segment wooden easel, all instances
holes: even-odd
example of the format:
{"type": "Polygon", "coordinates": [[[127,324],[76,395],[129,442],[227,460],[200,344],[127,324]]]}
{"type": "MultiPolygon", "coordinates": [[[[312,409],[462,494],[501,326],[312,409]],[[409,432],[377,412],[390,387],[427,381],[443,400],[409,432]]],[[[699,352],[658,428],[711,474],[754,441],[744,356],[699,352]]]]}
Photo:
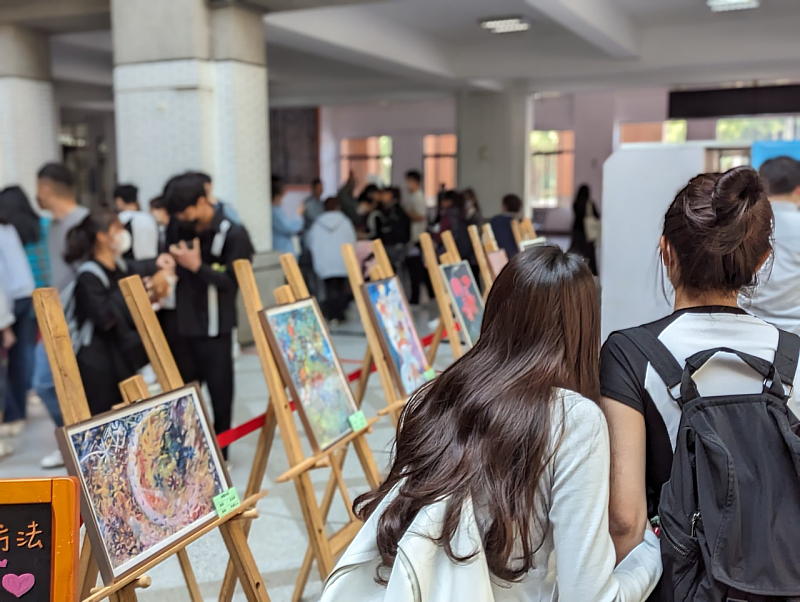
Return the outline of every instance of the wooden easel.
{"type": "MultiPolygon", "coordinates": [[[[122,291],[143,343],[149,359],[162,390],[169,391],[182,387],[184,383],[141,279],[136,275],[120,281],[119,285],[122,291]]],[[[125,400],[146,398],[150,395],[141,395],[148,389],[140,387],[145,383],[131,380],[120,385],[125,400]]],[[[237,582],[237,569],[231,556],[223,583],[223,590],[228,586],[232,595],[237,582]]],[[[263,481],[263,473],[256,484],[249,480],[245,495],[246,499],[260,494],[263,481]]],[[[242,517],[244,521],[242,530],[245,540],[249,533],[254,515],[252,512],[245,512],[242,517]]],[[[274,413],[272,419],[272,431],[267,428],[270,422],[270,412],[268,411],[262,431],[262,437],[270,431],[274,437],[274,413]]],[[[196,584],[196,591],[190,589],[192,602],[204,600],[196,584]]],[[[179,558],[182,569],[186,575],[185,565],[191,571],[188,556],[179,558]]],[[[271,437],[263,463],[265,469],[271,443],[271,437]]],[[[257,453],[253,463],[262,462],[257,453]]]]}
{"type": "Polygon", "coordinates": [[[537,234],[531,218],[530,217],[526,217],[522,219],[520,226],[522,231],[523,236],[523,240],[532,240],[537,238],[537,234]]]}
{"type": "MultiPolygon", "coordinates": [[[[390,358],[386,357],[368,307],[368,300],[363,292],[364,279],[353,246],[349,244],[344,244],[342,250],[350,283],[368,343],[364,364],[368,364],[370,368],[366,371],[368,379],[373,363],[379,376],[387,406],[379,414],[389,414],[395,427],[399,418],[399,414],[408,399],[399,392],[394,381],[389,365],[390,358]]],[[[372,241],[373,254],[378,263],[370,269],[370,279],[374,281],[391,278],[396,275],[381,240],[372,241]]],[[[356,399],[360,406],[363,401],[364,392],[360,387],[356,399]]],[[[362,368],[362,378],[365,372],[362,368]]]]}
{"type": "MultiPolygon", "coordinates": [[[[422,233],[420,240],[424,259],[433,286],[440,313],[440,322],[437,328],[437,333],[446,331],[453,354],[454,360],[461,358],[464,352],[456,326],[450,303],[450,297],[448,293],[439,268],[439,263],[431,236],[427,233],[422,233]]],[[[462,260],[451,232],[446,230],[441,236],[447,252],[441,258],[443,265],[456,263],[462,260]]],[[[432,345],[429,351],[433,350],[435,356],[436,349],[432,345]]],[[[432,363],[432,359],[429,355],[429,363],[432,363]]],[[[441,341],[441,335],[439,335],[439,341],[441,341]]]]}
{"type": "MultiPolygon", "coordinates": [[[[290,469],[278,478],[277,482],[294,482],[310,541],[296,584],[292,600],[299,601],[307,583],[314,560],[323,581],[334,569],[334,558],[346,548],[362,526],[352,513],[352,505],[341,471],[348,445],[352,442],[360,461],[370,487],[378,487],[380,480],[377,466],[364,436],[378,418],[369,419],[367,428],[350,434],[326,450],[309,456],[305,456],[286,390],[286,386],[268,342],[260,316],[264,306],[258,291],[250,262],[241,259],[233,264],[253,334],[270,396],[270,406],[274,412],[284,445],[290,469]],[[325,524],[337,489],[340,493],[350,518],[348,524],[331,536],[327,534],[325,524]],[[332,473],[324,494],[322,504],[318,504],[310,476],[310,470],[330,466],[332,473]]],[[[283,255],[280,260],[289,284],[278,288],[275,292],[276,301],[282,305],[311,297],[293,255],[283,255]]]]}
{"type": "Polygon", "coordinates": [[[484,302],[488,297],[488,295],[494,281],[494,277],[488,262],[486,253],[479,229],[477,225],[469,225],[468,230],[483,282],[484,286],[483,296],[484,302]]]}
{"type": "MultiPolygon", "coordinates": [[[[218,527],[231,556],[234,560],[239,575],[245,585],[245,593],[249,602],[269,602],[269,597],[249,548],[240,522],[235,520],[266,494],[262,493],[245,499],[239,509],[223,517],[218,517],[179,543],[165,549],[134,571],[109,586],[95,588],[99,571],[87,536],[81,550],[78,579],[80,591],[80,599],[84,602],[96,602],[108,598],[115,602],[133,602],[137,600],[135,589],[149,587],[151,580],[145,573],[175,554],[184,553],[188,545],[218,527]]],[[[90,413],[68,329],[57,291],[51,288],[36,290],[33,295],[34,305],[43,341],[51,367],[60,408],[66,425],[70,425],[92,418],[90,413]]],[[[196,595],[187,576],[187,583],[191,596],[196,595]]],[[[146,293],[140,279],[136,277],[145,297],[146,293]]]]}

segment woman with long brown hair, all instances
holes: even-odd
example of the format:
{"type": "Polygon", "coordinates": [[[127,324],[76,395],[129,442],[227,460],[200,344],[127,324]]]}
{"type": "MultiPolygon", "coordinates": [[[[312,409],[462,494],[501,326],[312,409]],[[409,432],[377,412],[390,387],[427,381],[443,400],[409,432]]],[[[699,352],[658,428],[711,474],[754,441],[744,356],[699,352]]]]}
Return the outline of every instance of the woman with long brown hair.
{"type": "Polygon", "coordinates": [[[615,570],[615,550],[608,530],[609,444],[606,424],[599,406],[599,302],[592,274],[584,261],[553,246],[541,246],[516,255],[499,276],[488,298],[481,336],[475,347],[409,401],[399,422],[394,460],[388,477],[379,488],[356,499],[355,511],[366,524],[329,580],[322,600],[454,600],[537,601],[557,598],[563,602],[642,601],[660,578],[661,565],[657,539],[648,530],[641,545],[615,570]]]}

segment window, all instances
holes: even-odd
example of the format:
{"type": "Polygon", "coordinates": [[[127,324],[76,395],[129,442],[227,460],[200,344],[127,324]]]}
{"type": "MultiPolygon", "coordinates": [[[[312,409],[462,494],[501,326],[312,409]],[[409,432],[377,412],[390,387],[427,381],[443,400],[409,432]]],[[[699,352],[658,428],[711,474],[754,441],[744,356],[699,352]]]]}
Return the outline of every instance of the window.
{"type": "Polygon", "coordinates": [[[538,130],[531,133],[532,163],[532,206],[541,208],[554,207],[571,202],[574,190],[574,149],[575,137],[573,131],[544,131],[538,130]]]}
{"type": "Polygon", "coordinates": [[[387,136],[352,139],[343,139],[340,144],[340,179],[342,184],[348,180],[351,170],[359,183],[374,183],[384,185],[390,184],[392,180],[392,138],[387,136]]]}
{"type": "Polygon", "coordinates": [[[686,142],[687,134],[687,120],[671,120],[669,121],[664,121],[632,123],[622,123],[619,127],[619,144],[648,142],[678,144],[686,142]]]}
{"type": "Polygon", "coordinates": [[[429,204],[434,204],[438,194],[441,190],[451,190],[457,188],[457,136],[450,134],[445,135],[429,135],[424,137],[423,144],[425,198],[429,204]]]}
{"type": "Polygon", "coordinates": [[[750,142],[760,140],[792,141],[800,138],[800,117],[794,116],[777,116],[773,117],[747,117],[718,119],[717,124],[717,140],[725,142],[750,142]]]}

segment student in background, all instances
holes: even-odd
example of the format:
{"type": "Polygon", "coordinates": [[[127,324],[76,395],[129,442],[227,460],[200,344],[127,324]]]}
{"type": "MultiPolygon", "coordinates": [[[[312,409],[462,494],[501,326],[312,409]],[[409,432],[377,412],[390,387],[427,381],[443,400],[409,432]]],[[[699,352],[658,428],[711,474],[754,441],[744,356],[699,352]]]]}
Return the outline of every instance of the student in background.
{"type": "Polygon", "coordinates": [[[134,259],[140,261],[154,259],[158,256],[158,228],[152,216],[146,212],[142,211],[138,199],[138,188],[130,183],[115,186],[114,194],[115,206],[123,227],[130,233],[132,242],[131,247],[125,254],[124,259],[130,260],[134,259]]]}
{"type": "Polygon", "coordinates": [[[464,200],[464,217],[468,226],[475,225],[479,228],[482,227],[484,221],[477,195],[473,188],[468,188],[462,192],[464,200]]]}
{"type": "Polygon", "coordinates": [[[32,272],[17,230],[14,225],[0,217],[0,284],[6,297],[13,308],[14,322],[13,328],[15,343],[8,351],[8,362],[9,386],[6,396],[5,412],[0,430],[0,436],[16,436],[20,434],[25,425],[27,395],[32,385],[37,328],[33,313],[32,294],[35,286],[32,272]]]}
{"type": "Polygon", "coordinates": [[[800,202],[800,162],[787,156],[767,160],[761,167],[759,173],[767,189],[774,216],[773,260],[767,263],[760,277],[759,286],[750,297],[741,299],[742,305],[755,315],[787,331],[800,335],[800,212],[797,207],[800,202]]]}
{"type": "Polygon", "coordinates": [[[428,272],[424,266],[420,243],[420,237],[427,229],[427,205],[422,187],[421,175],[419,171],[412,170],[406,173],[406,182],[407,194],[403,207],[411,221],[411,239],[406,258],[406,267],[408,271],[411,283],[411,295],[409,301],[411,305],[419,305],[422,284],[427,289],[429,298],[434,299],[433,289],[428,272]]]}
{"type": "MultiPolygon", "coordinates": [[[[47,235],[47,249],[50,266],[51,285],[61,292],[75,279],[75,267],[66,262],[64,258],[67,234],[72,228],[82,222],[89,213],[88,209],[78,204],[74,192],[74,179],[69,169],[62,164],[50,163],[42,167],[38,173],[37,182],[37,202],[42,209],[50,211],[52,218],[47,235]]],[[[34,389],[42,400],[57,427],[64,426],[47,357],[43,344],[38,342],[35,353],[34,389]]],[[[47,469],[63,466],[63,459],[60,452],[56,450],[42,459],[41,466],[47,469]]]]}
{"type": "Polygon", "coordinates": [[[187,172],[187,175],[194,175],[201,179],[205,190],[206,196],[211,204],[216,207],[219,206],[222,210],[224,216],[234,224],[241,224],[240,218],[235,208],[231,203],[222,201],[215,196],[214,191],[213,182],[211,176],[203,172],[187,172]]]}
{"type": "Polygon", "coordinates": [[[493,217],[490,222],[499,249],[505,250],[509,260],[518,253],[518,248],[511,225],[513,221],[519,218],[522,208],[522,201],[517,195],[509,194],[502,199],[503,212],[493,217]]]}
{"type": "MultiPolygon", "coordinates": [[[[177,338],[173,352],[183,379],[187,382],[196,381],[207,384],[214,413],[214,424],[217,434],[230,429],[234,392],[234,374],[232,350],[232,332],[236,325],[236,301],[238,286],[232,262],[241,259],[251,260],[254,252],[249,235],[243,226],[235,224],[226,218],[221,207],[213,205],[206,197],[206,190],[201,179],[190,174],[174,177],[164,191],[164,201],[170,215],[183,226],[170,233],[170,251],[177,264],[176,308],[177,326],[177,338]]],[[[227,459],[227,447],[224,452],[227,459]]]]}
{"type": "MultiPolygon", "coordinates": [[[[0,344],[3,350],[8,350],[14,346],[16,342],[13,330],[14,314],[12,305],[0,286],[0,344]]],[[[7,366],[3,364],[1,356],[0,359],[0,415],[5,411],[8,396],[7,366]]],[[[4,458],[13,454],[13,447],[0,440],[0,459],[4,458]]]]}
{"type": "Polygon", "coordinates": [[[304,224],[303,216],[305,209],[303,203],[299,206],[295,217],[288,217],[283,209],[282,204],[285,195],[284,184],[278,176],[272,176],[272,218],[273,250],[282,254],[290,253],[296,255],[294,238],[302,232],[304,224]]]}
{"type": "Polygon", "coordinates": [[[401,206],[399,189],[387,187],[380,191],[378,198],[380,203],[376,217],[374,237],[380,239],[383,243],[389,258],[397,273],[404,260],[406,248],[411,236],[411,221],[408,215],[401,206]]]}
{"type": "Polygon", "coordinates": [[[170,217],[166,208],[162,195],[152,199],[149,203],[149,210],[158,227],[158,246],[159,254],[168,252],[168,248],[166,243],[167,235],[167,230],[170,223],[170,217]]]}
{"type": "Polygon", "coordinates": [[[383,485],[355,500],[354,511],[366,523],[328,582],[321,601],[381,599],[387,580],[390,593],[410,587],[402,569],[411,567],[420,582],[435,584],[436,600],[462,600],[594,602],[642,602],[653,589],[662,572],[658,539],[652,531],[640,534],[638,545],[615,569],[615,549],[607,527],[610,461],[608,431],[599,406],[598,364],[600,325],[598,293],[589,269],[581,259],[554,246],[541,246],[511,260],[494,284],[487,302],[481,337],[473,349],[411,398],[399,423],[392,467],[383,485]]]}
{"type": "MultiPolygon", "coordinates": [[[[758,272],[771,253],[773,211],[757,173],[749,167],[737,167],[724,174],[700,174],[678,193],[666,213],[659,247],[666,274],[675,290],[674,314],[644,326],[667,347],[681,367],[697,351],[728,347],[773,362],[780,336],[777,328],[739,308],[738,296],[758,285],[758,272]]],[[[657,514],[662,486],[670,479],[674,448],[682,410],[641,350],[620,332],[609,337],[601,353],[601,394],[611,436],[612,463],[610,523],[619,561],[640,542],[647,520],[657,514]]],[[[733,394],[761,393],[765,385],[762,378],[736,358],[720,353],[693,376],[703,396],[733,394]]],[[[788,407],[797,413],[797,397],[793,391],[788,407]]]]}
{"type": "MultiPolygon", "coordinates": [[[[20,187],[12,186],[0,192],[0,223],[13,226],[23,246],[27,262],[15,257],[7,267],[12,276],[3,276],[4,283],[17,291],[11,297],[16,298],[20,292],[19,283],[27,280],[25,265],[29,266],[35,288],[48,287],[50,282],[46,238],[50,221],[34,212],[29,200],[20,187]]],[[[17,342],[9,351],[10,389],[4,417],[7,427],[0,426],[0,432],[10,429],[12,435],[19,432],[26,418],[26,399],[32,391],[35,360],[36,337],[38,328],[30,297],[23,294],[21,298],[17,298],[12,307],[15,316],[14,331],[17,342]]],[[[16,244],[12,244],[10,251],[5,257],[18,255],[16,244]]],[[[7,243],[12,242],[8,236],[4,238],[7,243]]]]}
{"type": "MultiPolygon", "coordinates": [[[[133,376],[148,363],[147,355],[118,283],[122,279],[135,274],[150,277],[158,271],[156,260],[140,261],[122,259],[131,246],[130,235],[113,211],[98,209],[91,213],[68,233],[65,257],[68,263],[79,266],[74,292],[75,314],[80,328],[87,322],[91,323],[92,333],[91,340],[77,351],[77,360],[92,416],[108,411],[123,401],[119,388],[119,383],[133,376]]],[[[175,265],[168,255],[158,261],[167,268],[175,265]]],[[[160,296],[154,293],[153,300],[160,296]]]]}
{"type": "Polygon", "coordinates": [[[574,216],[570,251],[578,254],[584,257],[588,263],[594,275],[598,274],[596,255],[596,245],[599,239],[600,215],[592,200],[589,187],[585,184],[580,186],[573,203],[573,212],[574,216]]]}
{"type": "Polygon", "coordinates": [[[356,245],[356,234],[353,225],[341,209],[339,198],[331,197],[324,202],[325,212],[315,220],[307,236],[307,243],[310,250],[316,275],[324,284],[325,295],[324,312],[326,318],[336,325],[346,320],[346,310],[350,300],[350,293],[347,275],[347,271],[341,249],[344,244],[356,245]]]}
{"type": "Polygon", "coordinates": [[[320,288],[318,285],[312,257],[312,252],[307,243],[307,236],[316,220],[324,213],[325,209],[321,198],[323,191],[322,181],[318,178],[314,178],[311,183],[311,194],[304,200],[303,207],[303,228],[300,238],[301,251],[298,260],[298,264],[312,296],[319,296],[320,288]]]}
{"type": "Polygon", "coordinates": [[[355,196],[355,192],[357,184],[356,177],[351,169],[348,179],[345,183],[339,190],[337,195],[341,203],[343,212],[351,221],[356,228],[359,222],[358,205],[358,201],[355,196]]]}

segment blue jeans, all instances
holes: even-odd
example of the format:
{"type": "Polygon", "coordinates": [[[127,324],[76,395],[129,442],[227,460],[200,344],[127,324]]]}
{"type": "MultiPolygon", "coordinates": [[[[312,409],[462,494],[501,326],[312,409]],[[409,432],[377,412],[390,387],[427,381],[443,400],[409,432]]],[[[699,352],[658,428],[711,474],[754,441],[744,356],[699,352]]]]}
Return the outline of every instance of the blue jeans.
{"type": "Polygon", "coordinates": [[[63,427],[64,423],[57,397],[52,374],[50,366],[44,346],[41,341],[36,345],[35,352],[35,368],[33,382],[33,386],[36,392],[42,400],[57,428],[63,427]]]}
{"type": "Polygon", "coordinates": [[[4,422],[12,422],[25,419],[27,396],[32,387],[34,368],[36,339],[38,326],[33,313],[32,298],[16,299],[14,306],[15,321],[13,328],[17,343],[8,351],[8,385],[4,418],[4,422]]]}

